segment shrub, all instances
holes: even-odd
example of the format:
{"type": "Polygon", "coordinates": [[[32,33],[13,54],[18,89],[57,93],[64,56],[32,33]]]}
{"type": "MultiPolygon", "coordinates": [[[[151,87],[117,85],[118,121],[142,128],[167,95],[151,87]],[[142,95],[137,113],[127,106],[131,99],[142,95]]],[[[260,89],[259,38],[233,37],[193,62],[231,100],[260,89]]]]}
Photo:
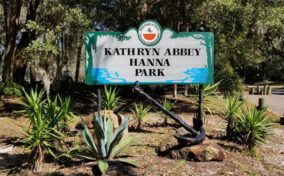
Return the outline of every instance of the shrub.
{"type": "Polygon", "coordinates": [[[77,157],[89,160],[98,160],[98,167],[102,174],[106,174],[108,167],[108,161],[115,159],[117,161],[122,162],[136,166],[134,162],[124,159],[120,159],[116,158],[119,153],[125,148],[127,147],[134,141],[133,138],[123,138],[123,133],[128,125],[128,118],[123,119],[123,120],[119,127],[113,132],[113,125],[111,120],[106,117],[102,117],[99,112],[94,121],[94,133],[95,140],[83,120],[84,128],[82,131],[84,141],[87,145],[87,150],[88,150],[86,154],[81,154],[74,152],[70,155],[73,157],[77,157]]]}
{"type": "Polygon", "coordinates": [[[104,88],[103,95],[103,105],[106,110],[113,110],[117,108],[119,103],[119,101],[118,90],[114,87],[108,86],[110,87],[105,86],[104,88]]]}
{"type": "Polygon", "coordinates": [[[235,124],[238,117],[239,109],[243,104],[244,103],[243,101],[239,101],[239,96],[231,96],[226,98],[226,102],[223,114],[227,122],[226,135],[229,140],[234,134],[235,124]]]}
{"type": "Polygon", "coordinates": [[[44,91],[31,90],[28,94],[24,89],[24,99],[19,102],[25,109],[19,112],[26,115],[29,119],[30,126],[27,128],[23,127],[25,132],[25,136],[22,141],[27,148],[31,149],[31,153],[33,160],[34,171],[40,171],[45,158],[45,154],[48,154],[56,158],[55,152],[60,143],[65,136],[64,129],[65,131],[67,124],[65,123],[74,116],[71,111],[70,99],[62,100],[58,95],[53,101],[48,98],[44,98],[44,91]]]}
{"type": "MultiPolygon", "coordinates": [[[[164,98],[163,104],[162,104],[165,109],[169,111],[171,111],[174,106],[176,102],[170,102],[169,100],[165,99],[164,98]]],[[[167,119],[169,118],[164,114],[162,114],[162,116],[164,119],[164,125],[167,126],[168,124],[167,119]]]]}
{"type": "Polygon", "coordinates": [[[8,96],[17,97],[22,96],[22,86],[21,86],[18,84],[11,82],[7,82],[9,83],[0,83],[0,94],[8,96]]]}
{"type": "Polygon", "coordinates": [[[142,122],[146,115],[149,111],[152,108],[149,106],[146,107],[142,104],[144,103],[139,102],[141,103],[137,104],[135,102],[134,107],[134,109],[131,109],[131,110],[133,114],[135,119],[136,118],[138,122],[138,123],[136,128],[140,130],[141,130],[141,126],[142,122]]]}
{"type": "Polygon", "coordinates": [[[219,90],[226,96],[229,96],[237,94],[240,95],[243,93],[245,87],[244,86],[243,80],[240,77],[234,70],[231,66],[230,64],[226,63],[219,69],[221,69],[216,76],[217,78],[217,80],[222,80],[219,86],[219,90]]]}
{"type": "Polygon", "coordinates": [[[268,118],[266,116],[265,110],[260,110],[260,111],[255,108],[247,108],[244,110],[242,110],[236,124],[237,137],[238,141],[247,146],[249,150],[252,150],[256,145],[260,143],[264,143],[268,136],[270,135],[272,124],[268,118]]]}

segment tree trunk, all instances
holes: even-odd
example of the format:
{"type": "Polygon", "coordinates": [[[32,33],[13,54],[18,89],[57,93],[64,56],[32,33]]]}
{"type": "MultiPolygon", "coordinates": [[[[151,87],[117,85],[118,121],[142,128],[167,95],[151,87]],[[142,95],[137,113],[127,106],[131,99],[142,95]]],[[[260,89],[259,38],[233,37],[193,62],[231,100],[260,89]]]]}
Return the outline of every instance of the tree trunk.
{"type": "Polygon", "coordinates": [[[76,63],[75,78],[75,82],[78,82],[79,80],[80,66],[81,57],[81,53],[82,45],[81,45],[77,47],[77,59],[76,63]]]}
{"type": "Polygon", "coordinates": [[[231,139],[233,134],[233,128],[232,130],[234,123],[233,125],[233,121],[232,117],[229,117],[226,130],[226,135],[228,139],[231,139]]]}
{"type": "MultiPolygon", "coordinates": [[[[16,53],[17,53],[15,59],[14,64],[13,77],[15,82],[20,83],[20,84],[24,82],[25,74],[27,66],[27,61],[22,57],[21,56],[21,52],[24,48],[28,47],[31,42],[36,39],[36,36],[34,32],[26,31],[24,32],[23,32],[22,36],[17,48],[16,53]]],[[[31,0],[29,3],[28,11],[27,13],[26,22],[30,20],[35,21],[37,13],[36,12],[41,0],[31,0]]]]}
{"type": "Polygon", "coordinates": [[[4,55],[3,74],[3,80],[4,82],[13,81],[13,65],[14,55],[15,51],[17,34],[19,29],[19,20],[22,4],[22,0],[12,0],[8,3],[4,0],[4,17],[6,22],[5,27],[6,34],[5,49],[4,55]]]}
{"type": "Polygon", "coordinates": [[[41,172],[43,161],[44,163],[44,152],[42,146],[40,146],[42,145],[38,146],[35,152],[34,159],[35,163],[34,161],[34,165],[33,172],[41,172]]]}
{"type": "Polygon", "coordinates": [[[136,129],[141,130],[141,121],[142,120],[138,119],[138,123],[136,129]]]}

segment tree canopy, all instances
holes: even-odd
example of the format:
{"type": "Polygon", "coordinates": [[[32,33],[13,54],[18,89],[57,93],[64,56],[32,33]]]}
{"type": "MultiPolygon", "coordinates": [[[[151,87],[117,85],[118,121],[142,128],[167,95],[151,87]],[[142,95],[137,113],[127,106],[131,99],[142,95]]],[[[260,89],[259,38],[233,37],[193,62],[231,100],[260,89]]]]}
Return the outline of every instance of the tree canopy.
{"type": "Polygon", "coordinates": [[[132,0],[41,0],[1,0],[0,19],[1,24],[0,29],[0,52],[2,60],[1,65],[3,81],[8,82],[13,81],[21,84],[25,83],[25,76],[29,70],[31,80],[35,78],[37,74],[40,80],[45,76],[55,87],[60,86],[60,82],[64,79],[65,73],[77,82],[82,81],[83,61],[84,31],[125,31],[131,27],[137,27],[143,20],[150,19],[156,20],[163,26],[171,28],[178,32],[183,31],[210,31],[215,33],[215,81],[222,80],[220,88],[223,92],[230,92],[239,91],[243,82],[251,83],[265,80],[284,81],[284,75],[278,73],[284,72],[284,42],[283,38],[284,28],[284,0],[179,0],[175,1],[153,0],[146,0],[140,1],[132,0]]]}

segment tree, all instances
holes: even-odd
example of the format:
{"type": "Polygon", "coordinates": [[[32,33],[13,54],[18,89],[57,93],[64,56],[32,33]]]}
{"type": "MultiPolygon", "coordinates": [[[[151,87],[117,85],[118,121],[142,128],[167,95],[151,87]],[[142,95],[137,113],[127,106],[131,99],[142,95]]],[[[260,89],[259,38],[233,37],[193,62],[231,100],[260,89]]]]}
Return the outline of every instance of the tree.
{"type": "Polygon", "coordinates": [[[33,41],[42,39],[47,30],[52,31],[56,37],[54,46],[58,49],[59,54],[55,57],[56,73],[54,87],[60,87],[60,82],[64,79],[63,70],[75,70],[73,76],[75,81],[79,81],[79,75],[83,42],[83,35],[86,30],[125,31],[130,27],[137,27],[143,20],[150,19],[156,20],[163,26],[171,28],[178,32],[181,31],[210,31],[215,33],[215,71],[215,81],[223,80],[220,86],[224,92],[226,91],[231,93],[238,92],[242,86],[237,86],[243,82],[253,82],[268,79],[277,79],[284,80],[284,76],[279,77],[278,73],[284,71],[284,63],[282,58],[284,54],[283,25],[284,2],[281,0],[270,1],[266,0],[253,0],[249,1],[245,0],[236,1],[232,0],[188,0],[166,1],[153,1],[147,0],[143,1],[131,0],[69,0],[25,0],[13,1],[2,0],[3,9],[3,28],[5,32],[4,57],[3,76],[5,81],[10,80],[14,77],[14,81],[23,83],[28,63],[23,53],[27,47],[31,46],[33,41]],[[46,30],[41,31],[37,31],[27,28],[31,21],[46,30]],[[19,23],[19,19],[24,19],[24,22],[19,23]]]}
{"type": "MultiPolygon", "coordinates": [[[[34,31],[27,30],[23,32],[22,33],[21,38],[17,47],[16,52],[15,61],[14,59],[13,65],[14,69],[13,70],[13,77],[14,81],[19,83],[23,83],[27,65],[27,61],[22,57],[22,51],[27,47],[28,47],[31,42],[36,39],[36,35],[34,31]]],[[[27,13],[25,23],[28,23],[30,21],[35,21],[37,16],[37,10],[42,0],[29,0],[28,3],[27,10],[28,8],[27,13]]]]}
{"type": "Polygon", "coordinates": [[[13,0],[9,1],[3,0],[4,18],[5,41],[4,47],[5,49],[4,55],[3,74],[3,81],[5,82],[12,81],[13,79],[13,74],[12,76],[13,68],[13,63],[16,45],[17,35],[20,28],[19,27],[19,21],[21,10],[22,4],[23,6],[23,1],[21,0],[13,0]]]}

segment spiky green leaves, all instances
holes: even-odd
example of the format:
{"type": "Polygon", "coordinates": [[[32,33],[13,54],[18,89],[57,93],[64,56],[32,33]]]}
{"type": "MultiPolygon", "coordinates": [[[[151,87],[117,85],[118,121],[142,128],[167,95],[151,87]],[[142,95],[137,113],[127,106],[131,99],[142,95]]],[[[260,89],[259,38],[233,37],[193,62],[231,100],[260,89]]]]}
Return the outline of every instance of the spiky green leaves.
{"type": "Polygon", "coordinates": [[[148,113],[151,108],[150,106],[144,106],[142,102],[138,103],[140,104],[136,104],[135,102],[134,107],[135,108],[131,109],[131,110],[134,116],[134,119],[135,117],[138,121],[137,129],[141,129],[141,125],[142,121],[145,117],[147,113],[148,113]]]}
{"type": "Polygon", "coordinates": [[[118,90],[114,87],[108,86],[110,87],[105,86],[104,88],[103,95],[104,95],[103,100],[103,104],[106,110],[113,110],[117,108],[118,106],[119,101],[118,90]]]}
{"type": "Polygon", "coordinates": [[[247,146],[250,150],[254,148],[258,143],[264,143],[266,139],[270,133],[272,124],[270,120],[266,116],[266,110],[257,110],[257,107],[249,108],[248,107],[244,108],[242,107],[244,103],[243,101],[239,101],[239,96],[230,96],[232,97],[227,97],[225,106],[223,114],[227,122],[227,138],[231,140],[239,142],[247,146]]]}
{"type": "Polygon", "coordinates": [[[105,175],[109,166],[107,161],[105,160],[99,159],[98,162],[98,166],[102,174],[105,175]]]}
{"type": "Polygon", "coordinates": [[[84,130],[82,130],[82,135],[85,142],[91,150],[90,151],[94,153],[95,156],[99,155],[98,154],[98,150],[94,141],[92,135],[89,130],[87,126],[84,122],[83,119],[81,119],[83,123],[84,126],[84,130]]]}
{"type": "Polygon", "coordinates": [[[266,116],[265,110],[258,110],[255,108],[247,108],[243,110],[242,110],[238,119],[236,126],[237,135],[237,139],[242,143],[246,145],[249,149],[253,149],[253,147],[260,143],[264,143],[267,138],[271,133],[271,128],[273,124],[271,122],[266,116]]]}
{"type": "Polygon", "coordinates": [[[234,135],[234,130],[236,122],[237,119],[238,121],[239,110],[243,104],[245,102],[243,101],[239,101],[239,96],[230,96],[232,97],[227,97],[226,102],[223,113],[224,116],[226,121],[227,121],[227,125],[226,134],[228,139],[231,139],[234,135]]]}
{"type": "MultiPolygon", "coordinates": [[[[70,99],[62,100],[59,95],[53,100],[44,97],[44,91],[31,90],[28,94],[24,89],[23,91],[25,96],[19,103],[23,106],[23,110],[19,112],[28,117],[30,125],[29,128],[23,128],[25,132],[25,137],[22,142],[30,149],[34,152],[31,153],[35,154],[34,150],[35,151],[39,149],[46,152],[54,157],[56,157],[54,153],[55,149],[65,136],[65,127],[67,127],[67,121],[70,120],[73,116],[71,109],[70,99]]],[[[42,153],[42,156],[35,155],[40,158],[44,157],[44,153],[42,153]]],[[[33,158],[36,160],[38,158],[33,158]]]]}
{"type": "Polygon", "coordinates": [[[84,141],[92,152],[93,156],[81,157],[84,158],[95,158],[98,160],[98,164],[99,168],[103,174],[106,173],[108,166],[107,160],[115,158],[121,151],[122,150],[128,146],[133,142],[133,138],[123,138],[123,134],[124,130],[128,127],[128,118],[123,119],[123,120],[119,127],[113,132],[113,125],[111,120],[106,117],[102,116],[98,114],[94,119],[95,139],[93,139],[93,137],[89,130],[84,122],[84,128],[82,132],[84,141]]]}
{"type": "Polygon", "coordinates": [[[177,101],[172,102],[168,101],[170,100],[164,99],[163,104],[162,104],[165,109],[170,111],[174,106],[176,102],[177,101]]]}

